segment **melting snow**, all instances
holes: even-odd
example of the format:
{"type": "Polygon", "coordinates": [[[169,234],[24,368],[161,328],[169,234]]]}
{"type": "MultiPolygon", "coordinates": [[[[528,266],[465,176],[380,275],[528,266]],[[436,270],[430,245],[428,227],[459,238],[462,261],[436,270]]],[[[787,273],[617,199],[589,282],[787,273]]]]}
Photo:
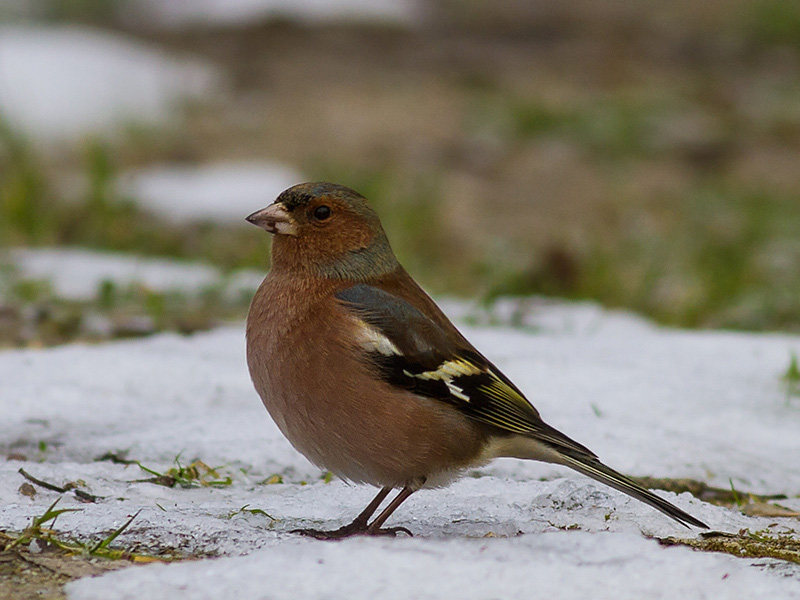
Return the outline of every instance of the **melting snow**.
{"type": "Polygon", "coordinates": [[[52,27],[6,27],[0,28],[0,114],[13,129],[42,140],[71,139],[117,131],[125,125],[163,124],[181,102],[205,95],[215,87],[216,77],[209,67],[195,61],[179,60],[151,46],[122,36],[76,26],[52,27]]]}
{"type": "MultiPolygon", "coordinates": [[[[250,383],[245,365],[243,327],[236,326],[187,337],[162,335],[144,340],[0,352],[0,448],[4,454],[24,454],[28,461],[0,461],[0,525],[20,531],[59,495],[40,489],[33,500],[19,493],[21,465],[34,476],[59,483],[83,479],[92,493],[105,497],[96,504],[83,504],[66,494],[60,505],[82,509],[58,517],[58,531],[96,539],[119,526],[138,509],[142,512],[116,542],[151,548],[170,546],[225,555],[221,559],[131,568],[68,585],[70,598],[244,598],[559,598],[800,597],[800,565],[661,547],[645,536],[696,536],[647,506],[561,467],[508,459],[497,461],[445,489],[421,491],[410,498],[389,522],[415,531],[414,539],[355,539],[337,543],[318,542],[289,533],[295,527],[336,527],[352,519],[375,493],[370,488],[323,482],[319,472],[292,449],[268,417],[250,383]],[[134,480],[149,476],[135,467],[94,461],[100,454],[124,450],[149,467],[166,470],[179,453],[184,464],[198,457],[234,479],[225,488],[171,489],[134,480]],[[284,484],[263,484],[274,473],[282,476],[284,484]]],[[[632,316],[602,311],[591,305],[555,305],[534,303],[519,319],[524,328],[462,326],[464,333],[527,393],[547,421],[597,452],[607,464],[633,475],[698,478],[718,486],[791,496],[781,504],[800,510],[800,463],[797,459],[800,404],[787,396],[779,380],[792,352],[800,352],[800,337],[664,330],[632,316]]],[[[683,495],[658,492],[716,529],[733,532],[742,528],[787,533],[798,526],[797,518],[755,518],[683,495]]],[[[445,303],[451,315],[471,313],[465,304],[445,303]]]]}
{"type": "Polygon", "coordinates": [[[284,166],[270,163],[219,163],[194,167],[185,167],[166,165],[147,168],[122,174],[119,186],[120,192],[137,203],[159,214],[175,221],[194,220],[209,220],[246,224],[244,218],[249,214],[273,202],[279,193],[291,186],[303,181],[302,176],[294,170],[284,166]]]}
{"type": "Polygon", "coordinates": [[[199,24],[229,26],[247,24],[277,18],[306,23],[341,21],[380,22],[411,24],[419,20],[420,14],[420,4],[412,0],[194,0],[188,1],[162,0],[138,0],[121,9],[129,19],[161,27],[172,28],[199,24]]]}

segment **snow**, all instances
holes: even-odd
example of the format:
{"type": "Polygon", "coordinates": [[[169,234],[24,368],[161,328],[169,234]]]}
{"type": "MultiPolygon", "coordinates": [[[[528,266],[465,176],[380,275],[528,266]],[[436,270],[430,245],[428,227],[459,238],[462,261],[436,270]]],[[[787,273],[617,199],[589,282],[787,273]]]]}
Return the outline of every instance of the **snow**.
{"type": "Polygon", "coordinates": [[[12,249],[5,260],[15,268],[17,280],[45,282],[56,297],[69,300],[90,300],[97,297],[105,283],[109,282],[122,290],[139,287],[158,292],[178,292],[196,294],[222,285],[235,294],[255,290],[263,275],[251,270],[240,271],[225,278],[216,267],[194,262],[138,257],[134,255],[63,247],[56,248],[12,249]]]}
{"type": "Polygon", "coordinates": [[[119,189],[120,193],[152,211],[175,221],[194,220],[208,220],[246,224],[244,218],[251,213],[273,202],[279,193],[304,179],[295,170],[279,164],[255,162],[247,163],[236,163],[232,162],[193,166],[158,165],[124,173],[120,179],[119,189]]]}
{"type": "Polygon", "coordinates": [[[127,125],[157,125],[166,122],[181,102],[204,96],[214,89],[216,77],[210,67],[196,61],[179,60],[151,46],[122,36],[77,26],[49,27],[41,26],[19,27],[0,27],[0,113],[13,129],[39,140],[69,140],[91,135],[112,133],[127,125]]]}
{"type": "Polygon", "coordinates": [[[418,21],[420,9],[419,3],[412,0],[181,0],[138,0],[122,7],[123,15],[128,19],[158,27],[175,28],[200,24],[221,26],[242,25],[278,18],[303,23],[346,21],[365,22],[383,22],[401,24],[410,24],[418,21]]]}
{"type": "Polygon", "coordinates": [[[531,598],[570,599],[579,598],[638,599],[769,597],[769,591],[783,598],[797,598],[796,583],[773,580],[768,588],[759,572],[733,569],[735,558],[694,554],[688,550],[659,548],[657,543],[631,534],[594,534],[579,532],[573,534],[549,533],[505,539],[425,540],[350,540],[340,543],[305,544],[297,540],[241,558],[223,559],[199,565],[159,566],[113,573],[99,580],[68,585],[72,600],[93,600],[106,596],[120,599],[157,598],[188,598],[214,600],[220,598],[309,599],[394,598],[527,599],[531,598]]]}
{"type": "MultiPolygon", "coordinates": [[[[354,518],[376,490],[321,480],[321,473],[294,451],[269,419],[251,385],[245,366],[243,326],[237,325],[187,337],[167,333],[143,340],[0,352],[0,452],[26,455],[28,461],[0,461],[0,527],[20,531],[59,496],[41,488],[33,500],[18,493],[21,466],[36,477],[61,484],[82,478],[91,493],[105,497],[95,504],[81,503],[66,493],[58,506],[82,509],[59,517],[56,530],[96,540],[142,511],[116,542],[153,550],[166,547],[222,555],[219,559],[131,568],[67,585],[72,600],[103,598],[375,598],[493,597],[702,598],[777,597],[800,598],[800,566],[773,560],[741,558],[659,546],[647,536],[697,536],[645,505],[561,467],[505,458],[476,471],[446,489],[418,491],[388,522],[414,531],[414,539],[353,539],[338,543],[318,542],[289,533],[299,527],[334,528],[354,518]],[[166,471],[179,453],[182,465],[199,458],[234,480],[223,488],[172,489],[134,480],[150,476],[137,467],[94,461],[106,452],[122,450],[149,467],[166,471]],[[282,476],[283,484],[264,483],[274,473],[282,476]]],[[[666,330],[632,316],[582,304],[501,303],[493,315],[499,326],[465,326],[463,316],[481,323],[483,316],[467,304],[444,302],[468,338],[526,392],[548,422],[597,452],[607,464],[632,475],[697,478],[714,485],[755,492],[788,494],[782,505],[800,510],[800,465],[796,458],[800,402],[788,397],[779,380],[792,352],[800,352],[800,336],[666,330]],[[503,325],[510,318],[519,328],[503,325]]],[[[751,517],[683,495],[657,492],[718,530],[735,532],[742,528],[792,534],[798,519],[751,517]]]]}

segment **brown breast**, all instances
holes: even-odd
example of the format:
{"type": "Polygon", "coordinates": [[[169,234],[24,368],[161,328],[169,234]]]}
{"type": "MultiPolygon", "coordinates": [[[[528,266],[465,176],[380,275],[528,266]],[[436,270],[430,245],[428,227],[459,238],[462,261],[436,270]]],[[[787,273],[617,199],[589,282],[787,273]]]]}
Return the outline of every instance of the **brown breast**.
{"type": "Polygon", "coordinates": [[[393,387],[377,378],[347,334],[356,321],[332,296],[346,283],[330,282],[312,287],[302,279],[270,274],[260,288],[252,303],[247,325],[247,350],[248,364],[255,387],[274,420],[293,446],[315,464],[349,480],[383,486],[401,486],[416,478],[425,478],[434,485],[446,483],[462,469],[475,463],[485,439],[480,427],[444,403],[415,395],[393,387]]]}

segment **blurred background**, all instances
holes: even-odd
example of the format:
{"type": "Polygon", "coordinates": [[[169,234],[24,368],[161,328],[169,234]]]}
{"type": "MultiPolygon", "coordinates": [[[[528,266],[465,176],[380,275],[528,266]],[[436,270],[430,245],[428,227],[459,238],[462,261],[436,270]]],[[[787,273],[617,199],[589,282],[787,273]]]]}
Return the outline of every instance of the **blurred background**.
{"type": "Polygon", "coordinates": [[[500,296],[542,296],[598,301],[602,306],[628,309],[668,325],[800,332],[800,0],[561,0],[22,0],[0,0],[0,346],[38,345],[148,334],[159,330],[193,331],[245,315],[249,300],[268,265],[268,236],[242,220],[294,182],[325,179],[348,185],[373,200],[402,263],[435,295],[477,298],[488,308],[500,296]]]}

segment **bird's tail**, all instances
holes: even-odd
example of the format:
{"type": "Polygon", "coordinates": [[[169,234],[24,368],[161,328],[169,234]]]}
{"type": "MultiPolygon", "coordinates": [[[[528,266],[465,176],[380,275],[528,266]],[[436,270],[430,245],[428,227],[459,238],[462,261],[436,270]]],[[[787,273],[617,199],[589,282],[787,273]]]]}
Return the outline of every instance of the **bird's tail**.
{"type": "Polygon", "coordinates": [[[685,526],[692,525],[702,528],[709,529],[706,524],[636,483],[627,477],[617,472],[600,462],[596,457],[578,452],[570,448],[559,447],[557,451],[564,465],[600,482],[616,489],[653,507],[685,526]]]}

